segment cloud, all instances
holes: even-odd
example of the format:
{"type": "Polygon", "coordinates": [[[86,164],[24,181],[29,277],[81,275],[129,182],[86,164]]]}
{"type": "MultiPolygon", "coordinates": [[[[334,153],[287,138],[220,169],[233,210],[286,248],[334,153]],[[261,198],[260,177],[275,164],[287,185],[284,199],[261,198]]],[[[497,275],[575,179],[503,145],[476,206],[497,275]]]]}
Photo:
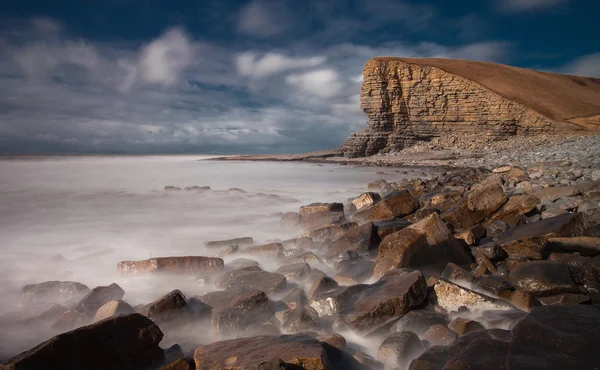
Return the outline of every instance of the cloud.
{"type": "Polygon", "coordinates": [[[144,82],[149,83],[161,84],[169,86],[175,84],[183,71],[193,62],[195,46],[181,29],[175,28],[169,30],[159,38],[154,40],[142,49],[139,63],[141,72],[141,77],[144,82]]]}
{"type": "Polygon", "coordinates": [[[297,58],[289,57],[283,54],[275,52],[267,52],[262,57],[258,57],[258,53],[254,52],[245,52],[238,54],[235,58],[235,63],[237,70],[240,75],[255,78],[262,78],[288,70],[309,67],[314,67],[324,63],[327,57],[321,56],[317,56],[306,58],[297,58]]]}
{"type": "Polygon", "coordinates": [[[278,35],[290,27],[291,20],[287,16],[288,11],[283,1],[252,0],[240,9],[238,16],[238,22],[237,27],[239,31],[248,35],[264,38],[278,35]]]}
{"type": "Polygon", "coordinates": [[[300,74],[293,74],[286,77],[286,82],[296,87],[300,90],[310,95],[325,99],[334,97],[338,95],[342,87],[338,73],[332,69],[321,69],[300,74]]]}
{"type": "Polygon", "coordinates": [[[501,10],[507,12],[523,12],[537,10],[543,10],[551,8],[568,2],[570,0],[497,0],[497,7],[501,10]]]}
{"type": "Polygon", "coordinates": [[[570,74],[574,75],[590,77],[600,78],[600,53],[595,53],[593,54],[585,55],[575,60],[570,62],[561,69],[562,73],[570,74]]]}

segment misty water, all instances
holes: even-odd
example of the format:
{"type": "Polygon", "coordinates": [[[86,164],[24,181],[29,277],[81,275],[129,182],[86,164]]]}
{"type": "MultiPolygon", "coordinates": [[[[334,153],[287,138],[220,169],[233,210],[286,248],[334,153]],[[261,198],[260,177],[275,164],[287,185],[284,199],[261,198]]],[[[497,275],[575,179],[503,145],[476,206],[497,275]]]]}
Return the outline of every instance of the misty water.
{"type": "MultiPolygon", "coordinates": [[[[202,156],[35,156],[0,160],[0,262],[0,315],[6,320],[27,313],[22,306],[20,295],[24,285],[54,280],[64,280],[81,282],[91,288],[116,282],[126,291],[124,300],[133,305],[149,303],[174,289],[180,289],[188,296],[204,294],[213,289],[196,283],[188,277],[174,278],[124,277],[117,273],[117,262],[125,260],[136,260],[162,256],[215,255],[216,249],[205,250],[204,241],[250,236],[259,244],[300,235],[300,231],[281,230],[279,212],[296,211],[301,205],[313,202],[342,202],[365,191],[367,183],[382,178],[392,181],[422,175],[419,169],[408,169],[409,173],[402,176],[400,170],[302,163],[214,161],[202,156]],[[164,192],[166,185],[179,186],[211,186],[212,192],[164,192]],[[226,190],[231,188],[240,188],[243,192],[226,190]],[[384,170],[385,175],[375,173],[384,170]]],[[[47,339],[43,333],[16,333],[0,329],[0,349],[4,358],[47,339]]],[[[278,267],[274,262],[254,257],[266,270],[273,271],[278,267]]]]}

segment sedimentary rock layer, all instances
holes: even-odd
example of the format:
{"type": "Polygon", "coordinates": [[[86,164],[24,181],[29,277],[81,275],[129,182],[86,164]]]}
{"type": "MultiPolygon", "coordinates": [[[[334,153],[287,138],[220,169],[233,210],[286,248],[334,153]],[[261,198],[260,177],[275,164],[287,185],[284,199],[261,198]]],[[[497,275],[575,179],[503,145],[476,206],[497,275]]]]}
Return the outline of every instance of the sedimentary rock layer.
{"type": "Polygon", "coordinates": [[[464,141],[486,138],[499,138],[517,135],[535,135],[540,133],[581,132],[600,132],[600,79],[554,74],[490,63],[441,59],[375,58],[366,63],[363,73],[363,82],[360,95],[361,107],[368,117],[368,128],[349,137],[341,148],[345,156],[352,157],[372,155],[382,151],[396,151],[423,141],[430,141],[437,138],[464,141]]]}

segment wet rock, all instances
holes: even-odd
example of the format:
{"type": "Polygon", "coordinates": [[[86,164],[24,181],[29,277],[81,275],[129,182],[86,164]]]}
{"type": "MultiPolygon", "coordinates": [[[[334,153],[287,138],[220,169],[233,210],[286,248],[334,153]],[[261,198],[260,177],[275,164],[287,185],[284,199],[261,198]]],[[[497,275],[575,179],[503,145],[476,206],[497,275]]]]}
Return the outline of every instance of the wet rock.
{"type": "Polygon", "coordinates": [[[426,297],[426,284],[423,276],[419,271],[399,270],[388,273],[375,283],[366,287],[343,304],[338,315],[350,328],[360,332],[366,332],[374,330],[405,314],[412,309],[422,304],[426,297]]]}
{"type": "Polygon", "coordinates": [[[425,207],[418,210],[414,213],[408,216],[405,216],[404,219],[409,222],[412,223],[416,222],[425,218],[432,214],[440,214],[440,210],[436,208],[430,207],[425,207]]]}
{"type": "Polygon", "coordinates": [[[173,362],[166,366],[160,368],[159,370],[194,370],[196,369],[194,360],[191,358],[182,358],[173,362]]]}
{"type": "Polygon", "coordinates": [[[326,226],[340,223],[344,221],[344,208],[342,203],[314,203],[300,207],[299,213],[301,217],[301,226],[306,230],[312,230],[326,226]]]}
{"type": "Polygon", "coordinates": [[[215,285],[219,288],[224,288],[241,287],[245,286],[257,289],[267,293],[276,293],[281,292],[287,287],[287,280],[284,275],[277,273],[271,273],[263,271],[258,271],[236,270],[221,277],[215,281],[215,285]]]}
{"type": "Polygon", "coordinates": [[[327,290],[323,290],[311,295],[310,296],[309,305],[317,311],[320,317],[329,317],[338,314],[340,310],[343,306],[350,298],[359,293],[368,287],[368,285],[362,284],[351,285],[353,286],[342,287],[338,287],[327,290]]]}
{"type": "Polygon", "coordinates": [[[578,236],[580,237],[549,238],[543,246],[540,252],[543,258],[547,258],[552,253],[577,253],[583,256],[593,257],[600,254],[600,238],[596,238],[583,236],[578,236]]]}
{"type": "Polygon", "coordinates": [[[463,230],[483,221],[486,218],[496,211],[507,201],[507,197],[501,185],[497,183],[488,183],[472,191],[466,195],[450,209],[440,216],[453,230],[463,230]]]}
{"type": "Polygon", "coordinates": [[[510,227],[508,224],[503,221],[502,221],[497,220],[486,224],[486,231],[487,239],[498,240],[500,236],[506,232],[510,227]]]}
{"type": "Polygon", "coordinates": [[[211,273],[221,271],[224,266],[224,261],[220,258],[197,256],[188,256],[184,257],[163,257],[137,261],[125,261],[119,262],[117,268],[119,273],[207,273],[211,273]]]}
{"type": "Polygon", "coordinates": [[[375,226],[377,229],[377,233],[382,240],[386,236],[390,234],[401,230],[410,225],[412,223],[402,218],[396,218],[398,219],[376,222],[375,226]]]}
{"type": "Polygon", "coordinates": [[[533,224],[520,225],[510,229],[502,235],[498,243],[507,253],[511,257],[520,257],[532,259],[541,259],[540,250],[542,246],[549,238],[560,237],[567,237],[580,236],[588,226],[588,222],[582,214],[578,213],[571,213],[539,221],[533,224]]]}
{"type": "Polygon", "coordinates": [[[547,219],[555,217],[562,215],[569,214],[569,212],[568,211],[557,207],[558,208],[551,208],[546,210],[541,213],[541,218],[543,219],[547,219]]]}
{"type": "Polygon", "coordinates": [[[568,293],[561,294],[543,297],[538,297],[538,300],[544,305],[576,305],[584,303],[590,302],[590,297],[584,294],[568,293]]]}
{"type": "Polygon", "coordinates": [[[473,289],[486,292],[486,294],[499,296],[504,297],[510,295],[510,292],[514,290],[514,287],[505,279],[499,276],[491,276],[487,275],[478,278],[474,281],[474,285],[473,289]]]}
{"type": "Polygon", "coordinates": [[[561,262],[547,261],[532,261],[519,264],[516,268],[511,271],[509,275],[509,280],[512,285],[519,290],[541,296],[577,291],[576,285],[572,278],[567,265],[561,262]]]}
{"type": "Polygon", "coordinates": [[[419,206],[419,201],[407,191],[395,191],[385,196],[380,202],[373,206],[364,209],[354,214],[352,220],[360,224],[368,222],[372,222],[390,220],[408,215],[416,211],[419,206]]]}
{"type": "Polygon", "coordinates": [[[193,310],[188,303],[186,297],[178,290],[173,290],[173,291],[151,303],[143,307],[140,312],[161,326],[166,325],[186,325],[190,323],[193,318],[194,314],[193,310]]]}
{"type": "Polygon", "coordinates": [[[214,343],[198,347],[194,354],[197,370],[222,369],[230,368],[243,369],[254,369],[274,359],[280,359],[284,362],[308,370],[326,370],[332,368],[322,343],[308,335],[298,334],[299,335],[262,336],[229,340],[214,343]]]}
{"type": "Polygon", "coordinates": [[[477,259],[478,255],[483,255],[492,261],[498,261],[506,259],[508,256],[506,252],[501,248],[499,244],[491,242],[493,243],[487,243],[481,246],[477,246],[471,247],[471,252],[473,256],[477,259]]]}
{"type": "Polygon", "coordinates": [[[396,332],[407,331],[412,332],[418,335],[422,335],[431,327],[435,325],[440,325],[444,326],[449,323],[449,319],[445,314],[433,311],[423,310],[411,310],[403,316],[392,326],[391,331],[396,332]]]}
{"type": "Polygon", "coordinates": [[[276,272],[286,277],[286,279],[295,280],[300,280],[306,277],[310,274],[311,268],[308,263],[302,262],[303,263],[298,263],[282,266],[277,269],[276,272]]]}
{"type": "Polygon", "coordinates": [[[361,255],[368,255],[376,253],[377,248],[381,240],[373,223],[366,223],[349,231],[325,248],[325,256],[327,259],[331,259],[343,252],[348,250],[353,251],[361,255]]]}
{"type": "Polygon", "coordinates": [[[312,231],[307,234],[312,240],[314,244],[318,246],[327,245],[343,236],[350,231],[358,227],[358,225],[354,222],[347,222],[342,224],[324,227],[312,231]]]}
{"type": "Polygon", "coordinates": [[[355,206],[356,210],[360,210],[363,208],[371,206],[378,203],[380,200],[381,202],[381,197],[379,194],[372,192],[367,192],[362,194],[358,197],[351,201],[351,203],[355,206]]]}
{"type": "Polygon", "coordinates": [[[440,324],[435,324],[427,329],[423,335],[423,338],[428,341],[432,345],[437,345],[446,346],[450,345],[458,338],[458,334],[450,329],[444,325],[440,324]]]}
{"type": "Polygon", "coordinates": [[[365,282],[371,278],[373,274],[375,263],[364,259],[355,260],[343,261],[335,265],[338,272],[334,277],[336,281],[342,285],[351,285],[365,282]]]}
{"type": "Polygon", "coordinates": [[[231,245],[220,250],[214,255],[214,257],[221,258],[235,253],[239,251],[239,246],[235,245],[231,245]]]}
{"type": "Polygon", "coordinates": [[[506,222],[509,226],[513,227],[518,224],[518,217],[532,211],[539,202],[539,199],[531,195],[517,195],[509,198],[507,202],[499,209],[490,216],[486,222],[490,223],[496,220],[506,222]]]}
{"type": "Polygon", "coordinates": [[[464,188],[459,190],[445,190],[441,192],[437,193],[431,193],[420,197],[420,201],[421,205],[424,209],[430,207],[439,210],[443,212],[447,211],[458,202],[460,201],[464,194],[464,188]]]}
{"type": "Polygon", "coordinates": [[[97,322],[105,319],[111,317],[116,316],[133,313],[135,312],[133,308],[126,302],[121,300],[114,300],[108,302],[100,307],[97,311],[94,317],[93,322],[97,322]]]}
{"type": "Polygon", "coordinates": [[[564,197],[568,197],[575,196],[580,194],[580,189],[576,187],[550,187],[534,192],[533,195],[541,201],[548,201],[553,202],[560,198],[564,197]]]}
{"type": "Polygon", "coordinates": [[[297,288],[292,288],[284,294],[281,300],[288,308],[292,309],[306,305],[308,305],[308,299],[303,289],[297,288]]]}
{"type": "Polygon", "coordinates": [[[59,304],[63,305],[74,301],[78,301],[91,290],[85,285],[77,282],[67,281],[49,281],[41,283],[29,285],[22,287],[22,294],[23,300],[28,304],[59,304]]]}
{"type": "Polygon", "coordinates": [[[513,308],[509,303],[484,295],[442,279],[440,279],[438,283],[434,286],[437,302],[439,306],[448,311],[457,311],[460,307],[465,306],[474,311],[487,310],[508,310],[513,308]]]}
{"type": "Polygon", "coordinates": [[[496,369],[501,370],[505,369],[503,360],[507,357],[509,353],[508,344],[502,340],[486,338],[478,338],[469,343],[460,353],[453,357],[445,364],[444,369],[451,370],[476,369],[487,369],[491,370],[496,369]]]}
{"type": "Polygon", "coordinates": [[[86,324],[95,314],[98,309],[106,303],[113,300],[121,300],[125,293],[125,291],[118,285],[114,283],[108,286],[100,286],[93,289],[74,306],[61,315],[58,320],[54,323],[53,327],[62,330],[70,329],[77,326],[86,324]]]}
{"type": "Polygon", "coordinates": [[[225,337],[236,334],[253,324],[263,323],[271,319],[274,314],[273,306],[264,292],[250,287],[235,287],[222,291],[213,292],[203,296],[199,297],[200,301],[212,307],[212,327],[214,332],[225,337]]]}
{"type": "Polygon", "coordinates": [[[220,248],[229,246],[233,245],[244,246],[248,246],[254,244],[254,241],[252,237],[241,237],[239,238],[231,239],[205,242],[204,245],[209,248],[220,248]]]}
{"type": "Polygon", "coordinates": [[[379,361],[383,364],[386,369],[402,369],[407,367],[413,359],[419,356],[424,350],[423,344],[416,334],[409,332],[401,332],[397,333],[394,333],[388,336],[379,347],[377,354],[379,361]]]}
{"type": "Polygon", "coordinates": [[[321,325],[318,312],[310,306],[306,305],[304,306],[300,306],[287,310],[276,313],[276,317],[280,322],[282,331],[285,333],[297,333],[297,332],[314,330],[321,325]]]}
{"type": "Polygon", "coordinates": [[[283,245],[280,243],[270,243],[265,245],[249,247],[245,249],[240,251],[240,253],[251,255],[261,256],[276,257],[284,251],[283,245]]]}
{"type": "Polygon", "coordinates": [[[387,236],[380,244],[375,273],[376,278],[382,275],[387,269],[407,267],[413,268],[430,267],[441,271],[449,261],[460,265],[467,264],[472,261],[470,256],[458,242],[437,214],[434,214],[402,230],[387,236]]]}
{"type": "Polygon", "coordinates": [[[164,351],[165,355],[165,363],[169,364],[185,357],[183,350],[183,349],[179,344],[175,344],[168,348],[164,351]]]}
{"type": "Polygon", "coordinates": [[[280,225],[283,228],[292,229],[296,228],[300,226],[300,214],[297,212],[289,212],[285,213],[281,216],[280,225]]]}
{"type": "Polygon", "coordinates": [[[467,229],[455,234],[454,237],[457,239],[463,240],[466,245],[470,246],[474,245],[481,239],[485,237],[487,232],[485,226],[484,228],[481,224],[477,224],[467,229]]]}
{"type": "Polygon", "coordinates": [[[461,317],[455,319],[449,324],[449,328],[460,336],[474,332],[486,330],[485,329],[482,324],[476,321],[462,318],[461,317]]]}
{"type": "Polygon", "coordinates": [[[291,264],[306,263],[314,265],[322,264],[323,262],[318,256],[311,252],[301,251],[298,253],[294,253],[286,258],[281,260],[282,263],[291,264]]]}
{"type": "Polygon", "coordinates": [[[150,320],[139,314],[131,314],[113,317],[57,336],[7,361],[4,365],[0,366],[4,370],[27,370],[48,369],[77,370],[84,369],[95,370],[116,369],[131,370],[159,366],[164,360],[164,353],[158,344],[162,339],[163,335],[159,328],[150,320]]]}
{"type": "Polygon", "coordinates": [[[470,272],[463,269],[454,263],[450,262],[446,266],[442,273],[442,278],[457,284],[474,282],[475,278],[470,272]]]}

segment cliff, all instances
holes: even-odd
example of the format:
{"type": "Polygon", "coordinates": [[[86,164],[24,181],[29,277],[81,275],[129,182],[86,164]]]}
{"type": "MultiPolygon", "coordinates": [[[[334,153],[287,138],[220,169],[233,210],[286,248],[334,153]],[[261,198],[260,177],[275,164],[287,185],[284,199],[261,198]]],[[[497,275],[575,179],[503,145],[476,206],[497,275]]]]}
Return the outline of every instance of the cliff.
{"type": "Polygon", "coordinates": [[[600,79],[541,72],[491,63],[442,59],[420,59],[377,57],[366,63],[363,73],[363,82],[360,95],[361,107],[368,117],[368,128],[349,137],[341,148],[346,157],[369,156],[380,152],[397,151],[421,142],[450,140],[454,145],[467,145],[489,139],[495,139],[518,135],[530,135],[570,132],[591,133],[600,131],[600,79]]]}

